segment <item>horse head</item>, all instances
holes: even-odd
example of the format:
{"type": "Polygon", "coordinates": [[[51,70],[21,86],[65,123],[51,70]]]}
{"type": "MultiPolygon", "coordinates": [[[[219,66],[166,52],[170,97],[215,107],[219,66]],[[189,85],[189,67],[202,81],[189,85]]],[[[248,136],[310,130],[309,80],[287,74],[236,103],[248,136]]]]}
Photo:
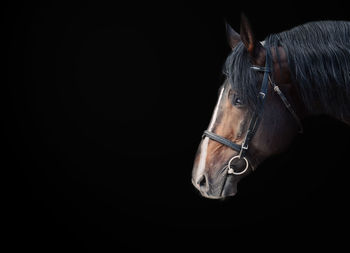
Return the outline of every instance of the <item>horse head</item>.
{"type": "Polygon", "coordinates": [[[285,52],[282,47],[268,48],[257,40],[246,17],[242,15],[240,33],[235,32],[227,23],[227,38],[232,51],[228,57],[225,66],[225,80],[219,90],[219,97],[207,130],[203,136],[196,155],[192,175],[192,182],[202,195],[209,198],[222,198],[235,195],[237,191],[237,183],[244,177],[257,168],[259,164],[267,158],[285,150],[297,134],[300,126],[299,116],[303,109],[299,101],[299,97],[292,80],[285,52]]]}

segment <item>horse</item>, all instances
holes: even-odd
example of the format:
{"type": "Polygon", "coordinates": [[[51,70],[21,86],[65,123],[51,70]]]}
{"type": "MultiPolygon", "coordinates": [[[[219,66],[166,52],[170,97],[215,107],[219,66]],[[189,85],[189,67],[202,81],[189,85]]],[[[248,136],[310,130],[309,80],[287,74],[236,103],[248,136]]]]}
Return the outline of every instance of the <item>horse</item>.
{"type": "Polygon", "coordinates": [[[209,125],[203,135],[195,157],[192,173],[192,183],[204,197],[215,199],[225,198],[236,194],[238,182],[253,171],[267,158],[285,151],[298,134],[302,132],[304,119],[314,115],[328,115],[350,126],[350,22],[342,21],[324,21],[310,22],[279,33],[269,35],[261,42],[257,40],[247,16],[241,15],[240,35],[226,22],[226,31],[228,43],[232,50],[227,58],[223,68],[225,80],[219,90],[219,96],[209,125]]]}

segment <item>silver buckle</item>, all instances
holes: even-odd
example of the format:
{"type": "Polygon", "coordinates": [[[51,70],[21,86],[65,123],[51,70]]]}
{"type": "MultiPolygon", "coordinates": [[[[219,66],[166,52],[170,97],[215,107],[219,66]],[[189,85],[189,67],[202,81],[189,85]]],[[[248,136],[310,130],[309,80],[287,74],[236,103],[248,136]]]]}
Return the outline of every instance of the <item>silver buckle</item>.
{"type": "Polygon", "coordinates": [[[248,150],[249,145],[247,144],[245,144],[245,140],[241,146],[241,149],[238,156],[239,158],[243,158],[242,157],[243,150],[248,150]]]}

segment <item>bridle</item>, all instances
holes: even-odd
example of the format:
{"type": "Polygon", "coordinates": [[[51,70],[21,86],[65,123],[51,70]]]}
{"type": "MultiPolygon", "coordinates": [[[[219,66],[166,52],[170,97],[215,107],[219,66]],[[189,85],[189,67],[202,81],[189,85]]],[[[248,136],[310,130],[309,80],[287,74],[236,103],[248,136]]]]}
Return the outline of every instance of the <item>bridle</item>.
{"type": "Polygon", "coordinates": [[[271,71],[271,62],[270,57],[271,57],[269,49],[265,47],[266,53],[265,67],[255,66],[250,67],[255,71],[264,72],[261,88],[258,97],[258,109],[254,112],[252,117],[245,137],[241,145],[235,143],[230,140],[225,138],[210,131],[206,130],[202,137],[208,137],[213,140],[231,148],[240,153],[232,157],[227,164],[224,169],[227,169],[227,173],[235,175],[241,175],[245,173],[249,167],[249,163],[246,157],[250,142],[254,136],[258,128],[261,121],[263,112],[264,104],[268,89],[268,84],[270,83],[273,89],[279,96],[284,104],[295,120],[298,125],[299,129],[299,133],[303,133],[303,128],[300,120],[296,113],[288,101],[286,97],[279,88],[277,84],[273,82],[270,75],[271,71]],[[231,166],[232,162],[237,159],[243,159],[245,163],[245,167],[241,172],[234,171],[233,167],[231,166]]]}

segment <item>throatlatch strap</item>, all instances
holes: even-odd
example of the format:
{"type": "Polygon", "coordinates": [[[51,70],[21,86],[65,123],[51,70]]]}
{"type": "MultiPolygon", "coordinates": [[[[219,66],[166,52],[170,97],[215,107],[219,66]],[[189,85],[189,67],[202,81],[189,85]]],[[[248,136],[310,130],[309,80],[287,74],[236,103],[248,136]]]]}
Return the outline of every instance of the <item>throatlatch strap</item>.
{"type": "Polygon", "coordinates": [[[303,127],[301,122],[299,118],[289,102],[286,97],[280,89],[279,86],[274,83],[270,77],[270,82],[273,87],[274,91],[278,94],[284,104],[290,113],[291,113],[299,127],[298,133],[303,133],[303,127]]]}

